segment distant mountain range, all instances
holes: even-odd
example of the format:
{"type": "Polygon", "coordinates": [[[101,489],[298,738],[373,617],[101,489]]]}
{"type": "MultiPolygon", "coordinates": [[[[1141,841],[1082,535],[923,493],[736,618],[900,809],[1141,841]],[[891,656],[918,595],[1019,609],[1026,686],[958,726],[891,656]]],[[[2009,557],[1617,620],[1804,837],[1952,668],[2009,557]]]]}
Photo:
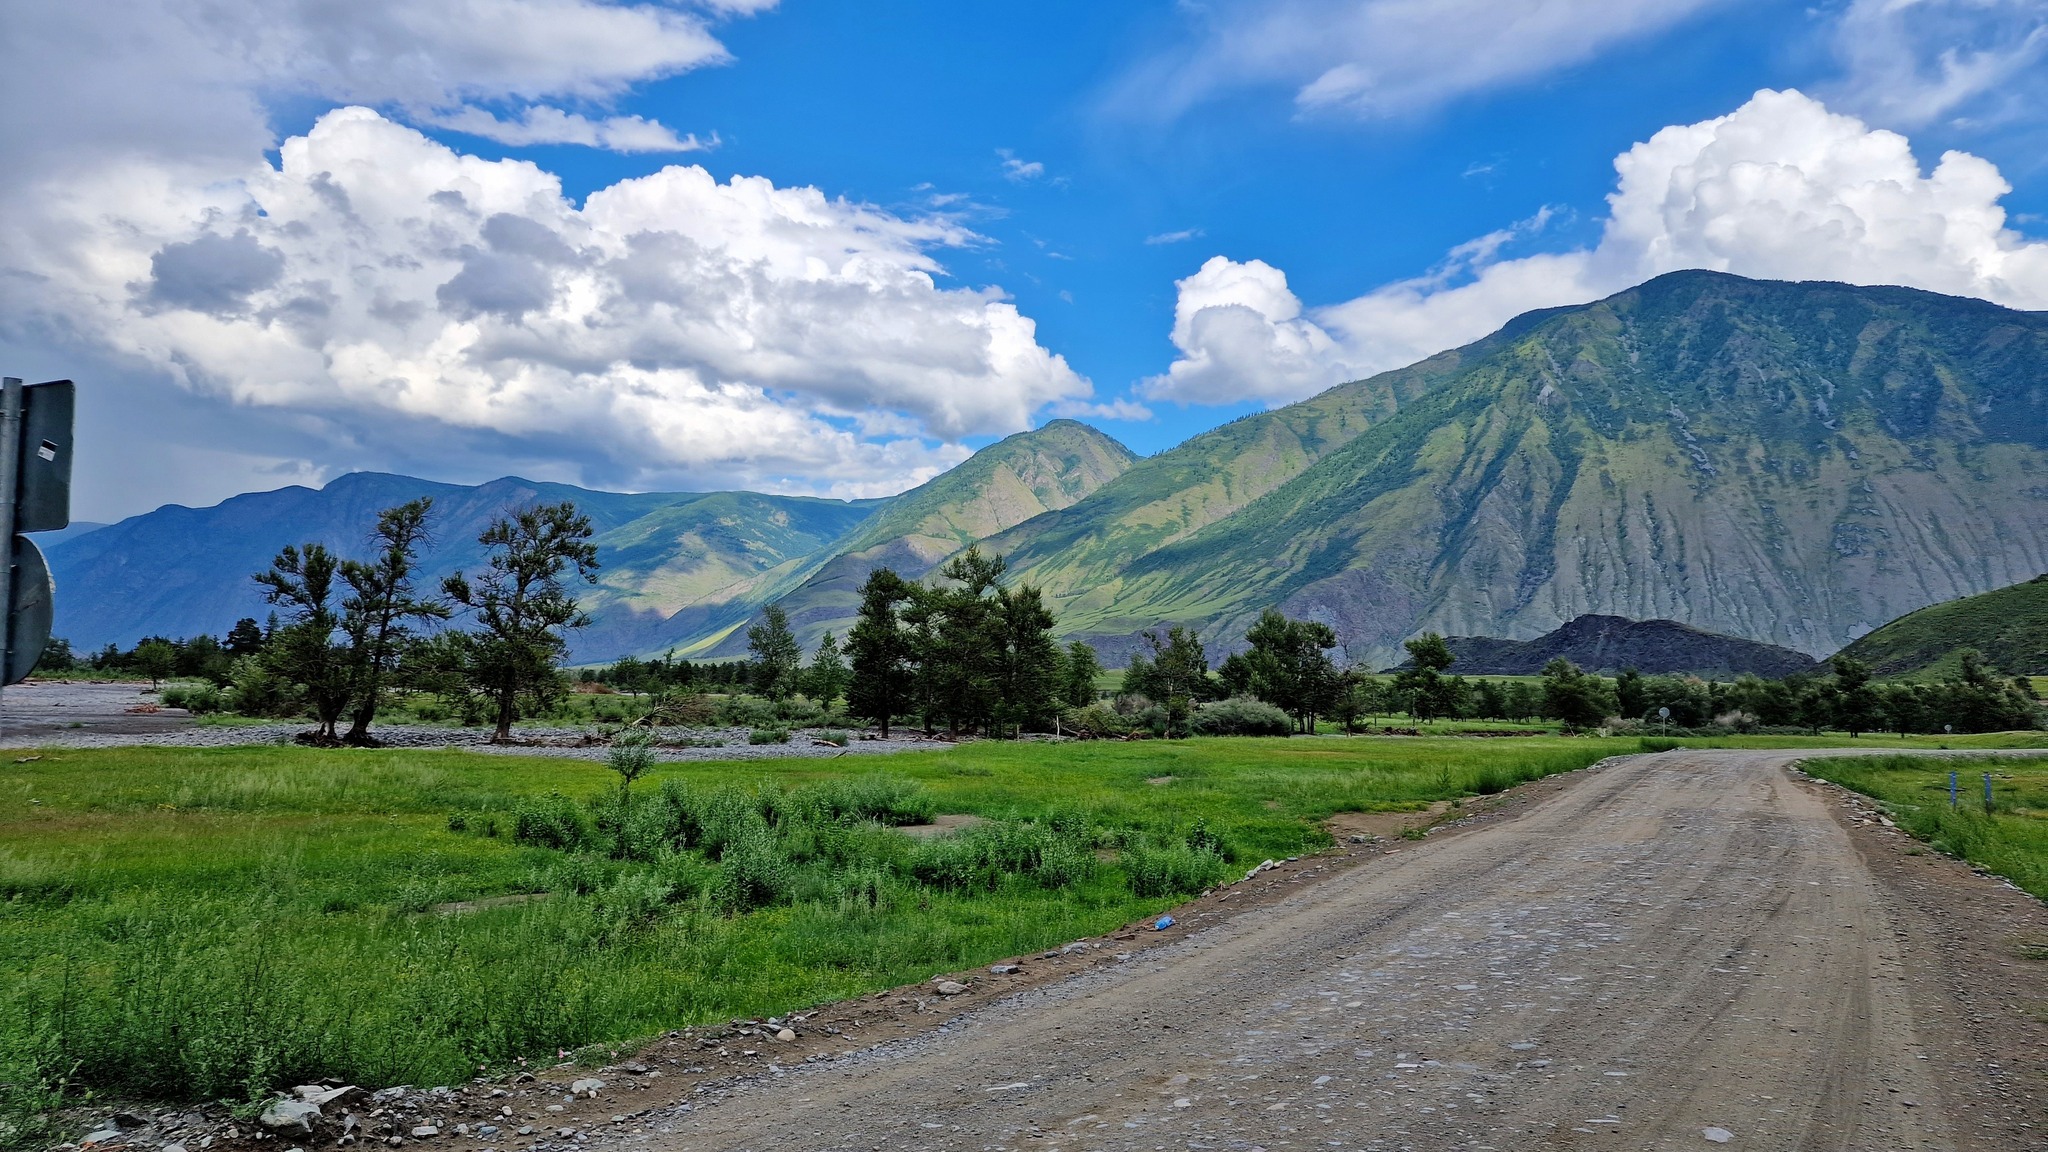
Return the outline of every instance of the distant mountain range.
{"type": "Polygon", "coordinates": [[[1775,646],[1714,633],[1668,620],[1636,621],[1619,617],[1588,614],[1534,640],[1519,641],[1480,637],[1450,637],[1446,642],[1457,660],[1450,671],[1463,675],[1536,675],[1554,659],[1563,658],[1585,670],[1612,675],[1631,668],[1645,674],[1690,674],[1727,681],[1748,673],[1770,680],[1816,670],[1817,662],[1806,654],[1775,646]]]}
{"type": "Polygon", "coordinates": [[[1143,460],[1089,426],[1062,420],[991,446],[932,482],[885,501],[846,502],[738,493],[617,495],[509,479],[471,488],[371,475],[235,498],[209,510],[168,507],[54,546],[60,632],[82,648],[157,633],[217,632],[263,609],[247,577],[292,539],[356,546],[380,506],[423,493],[444,501],[433,571],[476,562],[474,532],[489,515],[524,500],[574,498],[598,520],[604,575],[589,599],[595,623],[575,640],[580,660],[662,652],[717,657],[744,651],[744,625],[771,601],[784,604],[807,642],[850,623],[854,587],[878,563],[920,575],[969,542],[1008,556],[1014,578],[1043,585],[1066,633],[1094,641],[1115,665],[1145,629],[1186,622],[1221,653],[1266,606],[1331,624],[1348,660],[1385,667],[1418,631],[1530,641],[1586,614],[1666,620],[1822,657],[1913,609],[2019,582],[2048,569],[2048,316],[1909,289],[1756,281],[1706,271],[1669,274],[1597,303],[1526,314],[1480,342],[1215,429],[1143,460]]]}

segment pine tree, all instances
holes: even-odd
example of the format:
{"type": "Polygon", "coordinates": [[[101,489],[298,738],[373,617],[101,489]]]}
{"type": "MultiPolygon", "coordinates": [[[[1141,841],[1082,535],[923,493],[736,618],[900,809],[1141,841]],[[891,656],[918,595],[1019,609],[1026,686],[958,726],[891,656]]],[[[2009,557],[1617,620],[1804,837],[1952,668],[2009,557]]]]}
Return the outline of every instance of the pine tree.
{"type": "Polygon", "coordinates": [[[847,691],[848,711],[853,715],[873,722],[886,740],[893,720],[907,713],[912,705],[915,674],[913,639],[899,617],[898,607],[913,600],[912,587],[890,568],[876,568],[860,588],[861,602],[856,621],[849,633],[846,650],[851,664],[851,678],[847,691]]]}
{"type": "Polygon", "coordinates": [[[367,562],[342,560],[339,573],[351,592],[343,601],[342,631],[347,637],[352,704],[351,727],[344,740],[355,745],[370,743],[369,730],[386,677],[397,661],[399,652],[412,636],[412,621],[446,619],[450,612],[444,604],[416,593],[413,576],[416,552],[427,539],[426,520],[432,506],[432,498],[423,498],[382,511],[372,538],[380,546],[376,558],[367,562]]]}
{"type": "Polygon", "coordinates": [[[846,690],[850,674],[833,633],[827,630],[822,636],[815,650],[812,661],[804,676],[805,692],[828,709],[846,690]]]}
{"type": "Polygon", "coordinates": [[[1084,641],[1075,640],[1069,643],[1061,670],[1060,697],[1066,706],[1076,708],[1086,707],[1096,701],[1096,680],[1101,668],[1096,650],[1084,641]]]}

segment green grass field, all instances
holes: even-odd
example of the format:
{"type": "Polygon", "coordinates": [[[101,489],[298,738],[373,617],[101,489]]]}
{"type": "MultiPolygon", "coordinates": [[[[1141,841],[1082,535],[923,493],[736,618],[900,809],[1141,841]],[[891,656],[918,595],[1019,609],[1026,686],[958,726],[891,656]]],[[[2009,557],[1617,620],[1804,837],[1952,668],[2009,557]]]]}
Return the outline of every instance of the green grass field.
{"type": "MultiPolygon", "coordinates": [[[[511,841],[521,809],[542,801],[572,810],[617,788],[602,763],[452,752],[293,748],[53,750],[0,765],[0,1110],[47,1108],[57,1087],[150,1097],[240,1099],[328,1074],[364,1084],[439,1083],[589,1045],[616,1045],[684,1024],[784,1012],[1051,946],[1153,913],[1225,874],[1328,843],[1316,821],[1337,811],[1415,809],[1439,799],[1489,793],[1643,746],[1635,739],[1535,737],[1504,739],[1330,737],[1048,744],[988,742],[889,757],[663,765],[635,787],[637,813],[659,813],[669,793],[715,809],[724,797],[887,775],[932,811],[986,816],[1031,853],[1061,836],[1085,849],[1062,864],[999,864],[956,883],[961,861],[879,825],[798,824],[794,800],[766,804],[790,857],[774,898],[739,907],[726,901],[739,866],[697,841],[673,853],[568,852],[511,841]],[[1205,837],[1228,861],[1197,853],[1205,837]]],[[[1746,743],[1784,747],[1842,742],[1780,738],[1746,743]]],[[[1958,745],[2025,737],[1957,738],[1958,745]]]]}
{"type": "Polygon", "coordinates": [[[1802,765],[1808,773],[1877,799],[1900,826],[1943,853],[1958,856],[2005,877],[2037,897],[2048,900],[2048,757],[2021,757],[1986,760],[1874,755],[1868,758],[1818,758],[1802,765]],[[1957,804],[1949,803],[1949,772],[1957,773],[1957,804]],[[1992,779],[1992,802],[1986,811],[1984,774],[1992,779]]]}

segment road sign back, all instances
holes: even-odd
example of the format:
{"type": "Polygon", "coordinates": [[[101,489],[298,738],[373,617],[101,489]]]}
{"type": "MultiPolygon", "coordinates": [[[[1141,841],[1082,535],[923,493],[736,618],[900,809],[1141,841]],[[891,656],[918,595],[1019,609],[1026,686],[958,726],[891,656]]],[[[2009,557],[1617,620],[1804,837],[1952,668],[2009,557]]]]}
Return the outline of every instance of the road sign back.
{"type": "Polygon", "coordinates": [[[22,432],[18,471],[17,506],[14,528],[16,532],[54,531],[69,526],[75,387],[70,379],[30,385],[22,389],[22,432]]]}
{"type": "Polygon", "coordinates": [[[2,683],[15,684],[28,677],[34,669],[50,637],[54,610],[53,584],[47,565],[38,547],[29,538],[17,535],[13,538],[12,573],[9,590],[7,648],[2,683]]]}

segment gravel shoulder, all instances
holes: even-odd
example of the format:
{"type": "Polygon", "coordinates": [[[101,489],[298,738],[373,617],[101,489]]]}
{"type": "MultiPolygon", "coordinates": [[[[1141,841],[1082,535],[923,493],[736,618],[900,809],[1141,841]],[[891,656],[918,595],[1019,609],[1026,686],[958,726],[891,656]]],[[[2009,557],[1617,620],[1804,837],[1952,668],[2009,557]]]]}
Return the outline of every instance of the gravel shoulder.
{"type": "Polygon", "coordinates": [[[971,1008],[915,1036],[758,1075],[729,1089],[701,1086],[690,1104],[643,1107],[611,1139],[629,1145],[681,1149],[966,1148],[1352,1148],[1703,1147],[1886,1149],[2043,1147],[2044,1024],[2040,1002],[2048,921],[2040,904],[1951,860],[1922,853],[1837,790],[1793,775],[1797,752],[1682,752],[1628,758],[1559,782],[1521,811],[1378,853],[1166,944],[971,1008]]]}
{"type": "MultiPolygon", "coordinates": [[[[181,709],[156,709],[157,695],[136,682],[44,681],[7,687],[0,695],[0,748],[216,747],[287,743],[309,726],[305,723],[203,724],[181,709]]],[[[685,746],[658,748],[657,759],[668,762],[838,757],[951,747],[949,742],[898,732],[889,740],[858,738],[842,746],[825,743],[806,731],[795,732],[788,743],[752,745],[747,728],[663,729],[663,738],[685,746]]],[[[492,745],[489,730],[421,725],[378,725],[372,732],[386,748],[455,748],[500,755],[530,755],[602,760],[607,746],[590,738],[596,728],[521,726],[514,730],[515,744],[492,745]]]]}

